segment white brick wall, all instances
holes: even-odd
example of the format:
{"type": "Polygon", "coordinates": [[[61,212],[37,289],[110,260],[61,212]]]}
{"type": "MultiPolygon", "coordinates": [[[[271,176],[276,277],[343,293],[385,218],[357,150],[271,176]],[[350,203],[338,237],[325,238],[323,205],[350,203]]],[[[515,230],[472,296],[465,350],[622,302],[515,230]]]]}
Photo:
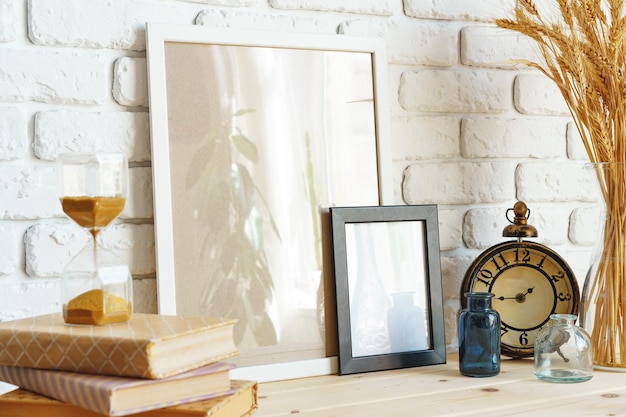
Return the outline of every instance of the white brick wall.
{"type": "Polygon", "coordinates": [[[407,16],[422,18],[468,21],[473,20],[482,21],[489,20],[501,16],[497,10],[510,10],[515,4],[515,0],[469,0],[460,2],[450,1],[426,0],[403,0],[405,13],[406,11],[407,16]]]}
{"type": "Polygon", "coordinates": [[[90,105],[103,104],[107,93],[105,60],[99,54],[89,52],[65,50],[61,51],[24,48],[18,49],[2,48],[0,52],[0,59],[4,76],[0,79],[0,99],[4,102],[39,102],[57,104],[67,103],[72,104],[85,104],[90,105]]]}
{"type": "Polygon", "coordinates": [[[20,158],[25,155],[28,147],[27,134],[27,116],[23,109],[16,107],[0,107],[0,160],[6,161],[20,158]]]}
{"type": "Polygon", "coordinates": [[[148,104],[148,98],[147,69],[146,58],[138,58],[122,57],[115,62],[113,85],[113,97],[119,104],[130,107],[139,106],[146,107],[148,104]]]}
{"type": "Polygon", "coordinates": [[[513,174],[515,170],[515,164],[507,161],[487,162],[417,162],[408,166],[404,173],[403,194],[406,204],[434,203],[452,205],[506,202],[515,198],[515,186],[513,174]]]}
{"type": "Polygon", "coordinates": [[[543,159],[556,158],[564,158],[566,154],[566,144],[563,140],[566,133],[566,121],[550,118],[535,119],[480,117],[469,117],[462,120],[461,131],[461,155],[466,158],[539,158],[543,159]]]}
{"type": "Polygon", "coordinates": [[[269,0],[270,5],[277,9],[284,9],[330,11],[355,13],[358,14],[370,14],[388,16],[393,13],[392,0],[344,0],[340,1],[334,0],[269,0]]]}
{"type": "Polygon", "coordinates": [[[405,71],[402,75],[400,82],[399,102],[406,111],[418,112],[477,113],[503,113],[508,110],[512,99],[512,91],[510,87],[511,74],[504,72],[448,69],[442,70],[421,69],[419,70],[405,71]]]}
{"type": "Polygon", "coordinates": [[[137,0],[0,0],[0,321],[58,310],[59,273],[63,262],[84,244],[87,237],[64,217],[57,202],[54,161],[59,152],[107,150],[126,152],[131,163],[131,193],[122,218],[103,236],[105,244],[128,261],[135,279],[135,302],[138,311],[156,311],[156,299],[149,117],[144,24],[149,21],[269,30],[384,37],[387,43],[394,195],[398,204],[439,204],[439,213],[447,344],[455,346],[460,281],[471,260],[485,248],[501,241],[506,211],[518,198],[526,201],[531,209],[530,223],[539,228],[539,242],[548,244],[565,256],[582,281],[595,235],[597,216],[593,193],[582,166],[587,156],[556,87],[540,73],[508,63],[510,58],[532,58],[533,50],[525,39],[492,26],[492,18],[506,15],[516,0],[471,0],[460,2],[419,0],[203,0],[152,2],[137,0]]]}
{"type": "Polygon", "coordinates": [[[58,155],[64,152],[74,152],[78,151],[91,152],[121,152],[127,155],[129,162],[144,162],[150,160],[149,117],[148,112],[97,112],[54,110],[38,112],[35,117],[35,129],[33,143],[33,150],[38,159],[54,161],[58,155]]]}

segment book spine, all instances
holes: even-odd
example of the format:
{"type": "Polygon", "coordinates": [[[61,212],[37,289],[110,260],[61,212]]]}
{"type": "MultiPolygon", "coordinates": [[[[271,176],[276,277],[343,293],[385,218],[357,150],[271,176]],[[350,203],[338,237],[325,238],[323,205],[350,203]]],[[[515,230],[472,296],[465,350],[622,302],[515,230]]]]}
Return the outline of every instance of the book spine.
{"type": "Polygon", "coordinates": [[[83,382],[87,380],[95,380],[97,376],[86,374],[70,374],[59,372],[19,367],[0,365],[0,378],[4,381],[22,388],[91,410],[106,415],[111,415],[110,390],[111,381],[101,377],[103,383],[87,385],[83,382]]]}

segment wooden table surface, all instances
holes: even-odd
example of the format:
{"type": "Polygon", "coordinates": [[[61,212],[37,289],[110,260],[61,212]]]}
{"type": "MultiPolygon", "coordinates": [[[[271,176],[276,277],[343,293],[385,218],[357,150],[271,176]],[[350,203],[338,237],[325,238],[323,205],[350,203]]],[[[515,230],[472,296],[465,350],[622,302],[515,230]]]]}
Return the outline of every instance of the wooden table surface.
{"type": "Polygon", "coordinates": [[[331,375],[259,384],[259,409],[253,417],[286,416],[310,417],[355,416],[363,417],[428,416],[474,416],[489,417],[520,416],[626,416],[626,373],[601,371],[595,371],[592,380],[583,383],[559,384],[541,381],[534,376],[532,359],[517,360],[503,359],[501,363],[501,373],[495,377],[481,378],[465,377],[459,374],[457,357],[448,354],[447,364],[342,376],[331,375]]]}

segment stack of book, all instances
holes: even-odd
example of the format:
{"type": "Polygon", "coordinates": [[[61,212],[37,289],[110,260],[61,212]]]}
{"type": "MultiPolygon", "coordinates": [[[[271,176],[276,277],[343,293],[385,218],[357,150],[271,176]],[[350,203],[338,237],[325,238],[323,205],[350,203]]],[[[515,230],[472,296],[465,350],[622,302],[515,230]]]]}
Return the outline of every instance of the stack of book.
{"type": "Polygon", "coordinates": [[[53,314],[0,323],[0,380],[20,388],[0,396],[0,417],[39,416],[85,417],[134,415],[143,417],[210,416],[236,417],[251,415],[257,408],[257,382],[232,380],[229,373],[233,366],[225,361],[238,353],[233,338],[234,321],[194,317],[185,317],[135,313],[129,322],[98,326],[70,326],[65,324],[61,314],[53,314]]]}

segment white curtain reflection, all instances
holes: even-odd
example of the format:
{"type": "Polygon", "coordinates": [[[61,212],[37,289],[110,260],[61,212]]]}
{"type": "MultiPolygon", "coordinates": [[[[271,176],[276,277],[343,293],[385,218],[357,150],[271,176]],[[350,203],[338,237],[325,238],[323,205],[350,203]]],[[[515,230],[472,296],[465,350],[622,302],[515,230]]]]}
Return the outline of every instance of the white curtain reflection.
{"type": "Polygon", "coordinates": [[[273,217],[280,236],[271,232],[271,222],[265,221],[264,245],[275,284],[275,298],[271,310],[281,343],[315,343],[321,341],[316,322],[316,297],[322,271],[319,206],[377,204],[378,196],[376,163],[375,140],[375,127],[373,123],[373,87],[370,58],[365,54],[284,50],[269,48],[232,48],[236,55],[236,109],[253,109],[254,112],[236,120],[237,127],[253,140],[260,152],[259,164],[248,164],[260,193],[268,206],[262,205],[264,218],[273,217]],[[346,164],[346,157],[355,158],[346,164]]]}
{"type": "Polygon", "coordinates": [[[275,286],[275,296],[272,308],[272,319],[278,331],[279,341],[298,342],[319,340],[319,333],[299,327],[297,314],[305,310],[314,311],[316,289],[320,279],[321,261],[315,238],[318,224],[314,209],[317,203],[311,200],[309,190],[325,198],[326,171],[324,125],[325,106],[322,73],[324,63],[322,54],[308,54],[303,51],[293,51],[287,55],[281,50],[258,48],[237,48],[237,108],[255,110],[237,121],[238,126],[259,148],[259,161],[256,165],[246,161],[260,194],[259,198],[265,200],[266,204],[259,204],[264,218],[272,217],[280,236],[272,232],[271,221],[265,221],[264,247],[275,286]],[[308,166],[316,167],[310,173],[304,169],[308,166]]]}

